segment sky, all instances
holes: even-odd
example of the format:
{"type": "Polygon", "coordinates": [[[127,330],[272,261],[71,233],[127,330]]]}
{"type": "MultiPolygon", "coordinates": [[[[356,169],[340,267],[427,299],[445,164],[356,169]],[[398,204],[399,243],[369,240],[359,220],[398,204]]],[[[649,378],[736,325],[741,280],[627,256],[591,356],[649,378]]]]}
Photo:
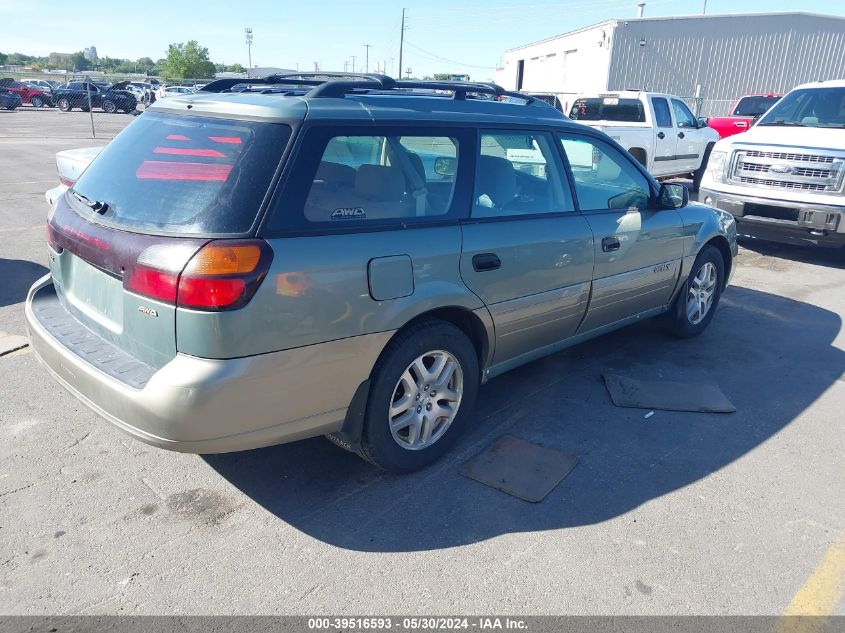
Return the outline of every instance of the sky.
{"type": "MultiPolygon", "coordinates": [[[[608,19],[635,17],[637,0],[465,0],[395,0],[258,1],[143,0],[139,2],[89,0],[68,4],[66,0],[0,0],[0,51],[40,55],[56,52],[70,53],[94,44],[100,56],[136,59],[145,55],[155,60],[165,56],[168,44],[194,39],[209,49],[211,60],[222,64],[249,63],[243,28],[253,28],[252,65],[313,71],[317,62],[321,70],[353,70],[364,72],[369,43],[369,72],[381,67],[389,74],[398,75],[400,27],[403,4],[407,10],[403,66],[417,77],[442,72],[469,74],[473,80],[491,80],[504,50],[608,19]]],[[[707,0],[707,14],[788,11],[803,11],[845,16],[845,0],[707,0]]],[[[646,0],[645,16],[701,14],[705,0],[646,0]]]]}

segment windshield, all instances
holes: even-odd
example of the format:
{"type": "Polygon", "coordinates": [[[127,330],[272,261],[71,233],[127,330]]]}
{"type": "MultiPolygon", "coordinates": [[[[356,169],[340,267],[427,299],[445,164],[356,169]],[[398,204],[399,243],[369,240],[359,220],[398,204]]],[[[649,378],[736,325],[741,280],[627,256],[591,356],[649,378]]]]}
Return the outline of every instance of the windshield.
{"type": "Polygon", "coordinates": [[[732,114],[734,116],[756,117],[763,114],[774,104],[781,98],[774,96],[748,96],[739,100],[732,114]]]}
{"type": "Polygon", "coordinates": [[[141,115],[110,143],[83,173],[72,189],[84,199],[83,203],[98,213],[85,217],[116,227],[155,233],[206,234],[243,234],[252,227],[277,165],[291,133],[287,125],[147,112],[141,115]]]}
{"type": "Polygon", "coordinates": [[[637,99],[629,99],[614,97],[599,97],[597,98],[583,98],[575,101],[569,115],[570,119],[585,121],[606,121],[637,122],[642,123],[646,121],[644,108],[642,102],[637,99]]]}
{"type": "Polygon", "coordinates": [[[765,126],[787,126],[845,128],[845,87],[832,87],[828,88],[811,88],[794,90],[784,97],[763,116],[758,125],[765,126]]]}

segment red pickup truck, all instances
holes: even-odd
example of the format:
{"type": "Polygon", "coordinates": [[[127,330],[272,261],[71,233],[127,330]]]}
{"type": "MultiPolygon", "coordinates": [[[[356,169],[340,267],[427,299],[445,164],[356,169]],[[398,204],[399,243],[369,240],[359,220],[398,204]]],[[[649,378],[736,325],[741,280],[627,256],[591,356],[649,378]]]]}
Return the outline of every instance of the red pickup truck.
{"type": "Polygon", "coordinates": [[[782,95],[772,94],[760,94],[758,95],[747,95],[740,98],[731,106],[726,117],[712,117],[708,119],[708,126],[716,130],[722,138],[746,131],[750,127],[754,120],[763,114],[779,100],[782,95]]]}

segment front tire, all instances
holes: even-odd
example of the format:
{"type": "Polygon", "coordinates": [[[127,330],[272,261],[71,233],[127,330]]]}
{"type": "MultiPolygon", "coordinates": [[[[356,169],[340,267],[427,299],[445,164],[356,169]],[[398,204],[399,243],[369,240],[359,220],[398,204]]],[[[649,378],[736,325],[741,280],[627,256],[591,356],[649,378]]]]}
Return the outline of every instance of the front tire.
{"type": "Polygon", "coordinates": [[[706,245],[697,256],[687,281],[677,298],[671,313],[670,331],[679,338],[691,338],[699,335],[706,329],[715,314],[724,284],[725,264],[720,251],[712,245],[706,245]]]}
{"type": "Polygon", "coordinates": [[[386,471],[397,473],[410,472],[425,467],[442,456],[462,432],[471,413],[480,383],[478,357],[474,346],[467,336],[452,324],[441,321],[428,321],[413,326],[396,336],[388,345],[375,367],[365,415],[360,453],[365,459],[386,471]]]}
{"type": "Polygon", "coordinates": [[[64,97],[58,99],[57,106],[61,112],[67,112],[71,111],[72,107],[69,100],[64,97]]]}

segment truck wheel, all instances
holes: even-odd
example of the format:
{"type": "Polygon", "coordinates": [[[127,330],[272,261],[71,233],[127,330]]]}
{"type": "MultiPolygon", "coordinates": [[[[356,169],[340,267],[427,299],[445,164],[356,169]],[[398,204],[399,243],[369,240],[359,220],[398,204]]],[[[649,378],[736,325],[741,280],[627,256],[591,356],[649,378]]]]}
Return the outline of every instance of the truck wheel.
{"type": "Polygon", "coordinates": [[[689,276],[671,311],[670,331],[679,338],[689,338],[697,336],[704,331],[712,319],[717,307],[724,284],[724,273],[725,265],[720,251],[712,245],[705,245],[696,258],[689,276]]]}
{"type": "Polygon", "coordinates": [[[61,112],[67,112],[71,111],[72,107],[69,100],[64,97],[58,99],[57,106],[61,112]]]}
{"type": "Polygon", "coordinates": [[[693,177],[692,190],[698,192],[700,184],[707,166],[707,163],[713,147],[713,144],[709,144],[706,148],[699,168],[694,172],[693,177]]]}
{"type": "Polygon", "coordinates": [[[31,105],[36,108],[41,108],[44,104],[44,100],[39,96],[34,96],[31,101],[31,105]]]}
{"type": "Polygon", "coordinates": [[[114,113],[117,109],[116,105],[113,101],[109,100],[104,100],[102,104],[102,110],[107,113],[114,113]]]}
{"type": "Polygon", "coordinates": [[[418,324],[401,333],[390,342],[375,367],[365,415],[360,454],[375,465],[387,471],[397,473],[414,471],[434,462],[452,445],[467,423],[479,388],[479,366],[475,348],[466,335],[454,325],[441,321],[431,321],[418,324]]]}

